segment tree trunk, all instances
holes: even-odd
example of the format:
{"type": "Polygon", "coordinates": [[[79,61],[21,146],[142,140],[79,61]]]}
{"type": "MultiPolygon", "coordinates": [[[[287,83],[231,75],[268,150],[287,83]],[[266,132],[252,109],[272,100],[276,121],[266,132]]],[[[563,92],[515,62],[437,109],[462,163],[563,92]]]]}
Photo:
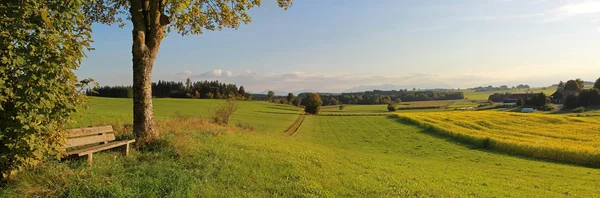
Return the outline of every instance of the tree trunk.
{"type": "Polygon", "coordinates": [[[159,133],[154,125],[153,112],[151,82],[151,75],[153,64],[157,56],[164,33],[165,27],[169,22],[168,18],[163,13],[165,0],[130,0],[131,5],[130,9],[131,19],[134,27],[132,32],[133,40],[132,48],[133,76],[134,124],[133,131],[136,137],[138,147],[142,147],[154,143],[159,137],[159,133]]]}
{"type": "Polygon", "coordinates": [[[142,52],[140,53],[133,49],[133,97],[134,103],[133,107],[134,113],[134,133],[140,145],[145,145],[150,144],[158,139],[158,132],[154,126],[151,81],[151,73],[153,65],[153,59],[142,52]]]}

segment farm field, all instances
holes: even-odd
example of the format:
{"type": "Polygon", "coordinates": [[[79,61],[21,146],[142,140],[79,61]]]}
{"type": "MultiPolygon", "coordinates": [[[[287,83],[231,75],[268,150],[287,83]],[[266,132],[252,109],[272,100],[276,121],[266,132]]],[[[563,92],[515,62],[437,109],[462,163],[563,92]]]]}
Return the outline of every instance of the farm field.
{"type": "MultiPolygon", "coordinates": [[[[481,150],[430,134],[428,130],[388,116],[307,116],[297,132],[291,136],[283,133],[299,116],[301,109],[284,105],[262,102],[240,102],[240,108],[234,115],[234,123],[229,126],[219,126],[207,122],[204,118],[210,117],[210,112],[204,109],[224,102],[216,100],[154,99],[158,127],[164,141],[150,150],[133,150],[129,157],[125,157],[118,151],[94,153],[94,167],[88,167],[85,159],[68,160],[61,162],[50,162],[35,170],[25,172],[0,191],[0,197],[79,197],[89,195],[104,197],[404,197],[408,196],[443,197],[469,196],[478,197],[557,197],[568,196],[591,197],[600,195],[600,169],[546,162],[500,154],[481,150]],[[235,127],[236,121],[256,125],[256,130],[250,131],[235,127]]],[[[131,112],[130,99],[91,98],[89,108],[78,117],[74,126],[127,123],[131,112]]]]}
{"type": "MultiPolygon", "coordinates": [[[[469,104],[477,106],[477,104],[464,100],[443,100],[439,101],[428,101],[408,102],[404,102],[395,105],[398,110],[403,111],[437,111],[446,110],[445,107],[451,106],[455,104],[469,104]],[[431,107],[433,109],[418,109],[419,108],[426,108],[431,107]],[[442,107],[440,108],[433,108],[434,107],[442,107]],[[413,108],[418,108],[416,109],[411,109],[413,108]]],[[[387,104],[379,104],[377,105],[344,105],[346,106],[344,110],[339,110],[338,106],[327,106],[321,107],[321,113],[324,114],[369,114],[386,113],[390,113],[387,109],[387,104]]]]}
{"type": "Polygon", "coordinates": [[[494,91],[476,92],[472,90],[460,90],[464,93],[465,99],[472,100],[488,100],[489,96],[495,93],[524,93],[528,91],[536,93],[543,92],[547,95],[550,95],[556,92],[556,87],[548,87],[547,89],[535,88],[528,90],[523,89],[519,90],[512,90],[494,91]]]}
{"type": "Polygon", "coordinates": [[[485,111],[487,112],[438,112],[397,114],[400,118],[424,127],[430,128],[434,131],[442,134],[452,136],[458,139],[478,146],[509,153],[529,156],[539,158],[597,167],[600,166],[600,121],[583,117],[563,116],[540,114],[507,113],[501,112],[485,111]]]}

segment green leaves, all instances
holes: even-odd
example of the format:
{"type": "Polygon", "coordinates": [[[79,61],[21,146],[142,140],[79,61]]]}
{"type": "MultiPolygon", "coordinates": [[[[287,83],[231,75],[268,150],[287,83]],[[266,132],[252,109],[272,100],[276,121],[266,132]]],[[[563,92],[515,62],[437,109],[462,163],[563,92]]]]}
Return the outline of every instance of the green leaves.
{"type": "Polygon", "coordinates": [[[85,16],[81,13],[82,5],[80,1],[44,0],[30,0],[16,1],[10,0],[0,2],[0,60],[0,172],[4,179],[20,169],[35,166],[49,156],[60,156],[63,151],[65,125],[70,119],[70,115],[76,111],[77,104],[83,101],[83,97],[75,92],[74,82],[76,78],[72,70],[78,68],[80,60],[85,56],[83,47],[88,47],[90,42],[90,26],[84,22],[85,16]]]}

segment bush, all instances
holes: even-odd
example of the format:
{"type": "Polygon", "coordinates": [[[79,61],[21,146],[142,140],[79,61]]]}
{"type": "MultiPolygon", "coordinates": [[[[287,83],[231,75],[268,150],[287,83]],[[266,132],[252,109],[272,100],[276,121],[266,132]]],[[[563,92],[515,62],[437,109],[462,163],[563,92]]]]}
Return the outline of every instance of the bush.
{"type": "Polygon", "coordinates": [[[228,99],[224,105],[216,108],[215,113],[213,117],[213,121],[218,124],[225,125],[229,123],[230,116],[236,111],[238,107],[234,99],[228,99]]]}
{"type": "Polygon", "coordinates": [[[254,129],[254,125],[248,123],[244,123],[238,122],[237,125],[238,128],[247,130],[254,131],[255,127],[254,129]]]}
{"type": "Polygon", "coordinates": [[[340,106],[339,104],[339,109],[340,111],[345,109],[345,105],[341,104],[340,106]]]}
{"type": "Polygon", "coordinates": [[[84,98],[77,89],[77,78],[72,71],[78,68],[81,61],[84,56],[84,49],[88,48],[91,41],[91,27],[83,21],[85,17],[81,12],[81,1],[46,1],[42,2],[8,1],[3,1],[0,12],[0,71],[0,179],[7,179],[22,168],[34,167],[49,157],[61,158],[63,154],[66,135],[65,126],[70,119],[72,114],[77,111],[77,106],[84,98]]]}
{"type": "Polygon", "coordinates": [[[298,107],[300,106],[302,102],[302,98],[296,97],[292,102],[293,105],[298,107]]]}
{"type": "Polygon", "coordinates": [[[585,111],[585,108],[583,107],[579,107],[574,109],[571,111],[574,113],[581,113],[585,111]]]}
{"type": "Polygon", "coordinates": [[[323,103],[318,93],[308,93],[306,96],[306,103],[305,112],[312,114],[318,114],[320,110],[320,107],[322,104],[323,103]]]}
{"type": "Polygon", "coordinates": [[[387,107],[388,111],[392,112],[396,111],[396,107],[394,105],[390,104],[389,103],[387,107]]]}
{"type": "Polygon", "coordinates": [[[566,97],[565,102],[564,104],[566,108],[576,108],[578,103],[578,97],[575,95],[570,95],[566,97]]]}

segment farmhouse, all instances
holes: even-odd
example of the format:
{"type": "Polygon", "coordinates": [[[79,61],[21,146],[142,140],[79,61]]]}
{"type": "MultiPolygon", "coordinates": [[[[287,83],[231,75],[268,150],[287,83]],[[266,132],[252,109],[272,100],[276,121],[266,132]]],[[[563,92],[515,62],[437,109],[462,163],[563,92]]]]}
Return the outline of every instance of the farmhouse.
{"type": "Polygon", "coordinates": [[[526,93],[519,93],[517,94],[512,94],[504,98],[503,104],[504,103],[516,103],[521,99],[526,100],[530,98],[532,94],[526,93]]]}
{"type": "Polygon", "coordinates": [[[552,101],[552,103],[559,104],[564,104],[566,98],[570,95],[578,95],[580,91],[578,90],[561,90],[563,91],[558,91],[551,95],[552,101]]]}

